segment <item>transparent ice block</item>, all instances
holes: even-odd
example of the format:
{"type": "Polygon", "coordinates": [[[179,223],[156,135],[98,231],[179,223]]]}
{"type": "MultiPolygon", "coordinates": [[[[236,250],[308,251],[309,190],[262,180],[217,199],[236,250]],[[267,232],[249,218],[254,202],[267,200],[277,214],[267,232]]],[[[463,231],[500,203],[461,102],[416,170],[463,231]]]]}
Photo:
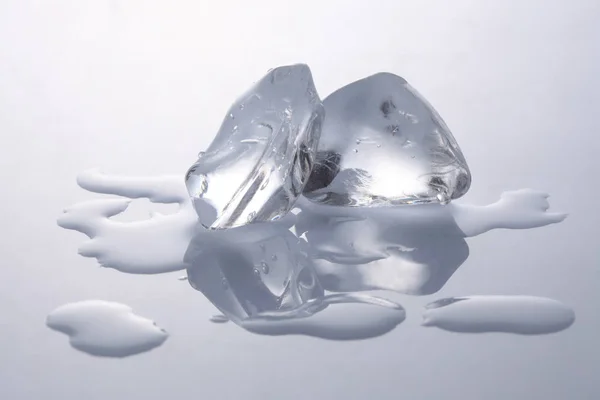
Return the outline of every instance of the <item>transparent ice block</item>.
{"type": "Polygon", "coordinates": [[[306,184],[312,168],[324,113],[323,106],[315,88],[309,67],[302,64],[274,68],[235,102],[228,112],[217,135],[206,151],[200,154],[198,159],[187,172],[185,179],[187,188],[202,225],[208,228],[219,229],[241,226],[252,222],[269,221],[282,217],[290,210],[306,184]]]}
{"type": "Polygon", "coordinates": [[[466,161],[454,137],[442,119],[429,103],[401,77],[388,73],[379,73],[342,87],[323,101],[326,113],[314,168],[304,191],[305,196],[315,202],[335,205],[358,206],[414,204],[438,202],[444,204],[465,194],[470,187],[471,177],[466,161]]]}

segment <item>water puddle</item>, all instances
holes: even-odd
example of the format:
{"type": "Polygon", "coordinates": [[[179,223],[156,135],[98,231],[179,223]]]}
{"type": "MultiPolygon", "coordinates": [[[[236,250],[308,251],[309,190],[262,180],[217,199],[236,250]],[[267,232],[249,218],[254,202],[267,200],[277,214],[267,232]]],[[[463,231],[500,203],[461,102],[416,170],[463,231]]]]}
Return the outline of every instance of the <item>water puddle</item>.
{"type": "Polygon", "coordinates": [[[368,295],[341,294],[326,296],[310,306],[316,308],[317,312],[307,311],[305,307],[289,311],[259,314],[241,322],[240,326],[249,331],[255,333],[274,336],[285,335],[302,335],[331,340],[357,340],[373,338],[388,333],[404,321],[406,314],[404,308],[397,303],[381,298],[368,295]]]}
{"type": "Polygon", "coordinates": [[[149,351],[163,344],[168,337],[168,333],[163,329],[159,328],[152,320],[136,315],[130,307],[119,303],[97,300],[89,300],[67,304],[59,307],[50,313],[46,320],[46,324],[49,328],[67,335],[71,346],[76,349],[94,356],[122,358],[149,351]]]}
{"type": "Polygon", "coordinates": [[[78,182],[82,188],[93,192],[117,195],[127,197],[123,199],[107,199],[95,200],[79,203],[65,209],[57,222],[60,227],[80,231],[90,238],[79,247],[79,254],[86,257],[95,257],[102,266],[133,274],[152,274],[169,272],[185,269],[183,262],[183,255],[192,236],[196,222],[196,215],[189,202],[187,192],[180,176],[160,176],[152,178],[127,178],[104,175],[95,169],[84,173],[78,177],[78,182]],[[154,214],[148,219],[126,222],[113,220],[112,217],[125,211],[132,200],[139,198],[148,198],[151,202],[180,204],[177,212],[168,215],[154,214]]]}
{"type": "MultiPolygon", "coordinates": [[[[78,177],[78,184],[87,191],[123,197],[88,201],[69,206],[57,220],[61,227],[78,231],[89,237],[78,249],[82,256],[96,258],[102,266],[133,274],[156,274],[186,269],[187,275],[178,278],[203,294],[222,314],[209,319],[214,323],[232,322],[247,331],[265,335],[303,335],[332,340],[357,340],[375,337],[391,331],[405,319],[406,312],[400,305],[380,297],[356,293],[371,290],[384,290],[413,295],[426,295],[439,291],[470,255],[466,238],[495,229],[528,229],[561,222],[567,215],[549,212],[548,194],[527,189],[506,192],[493,204],[482,206],[451,204],[433,204],[398,207],[341,207],[312,203],[303,198],[298,201],[294,212],[275,222],[255,223],[227,230],[209,231],[202,227],[190,202],[184,180],[178,176],[136,177],[111,176],[91,169],[78,177]],[[163,204],[176,204],[177,212],[134,221],[117,221],[112,217],[125,211],[131,202],[141,198],[163,204]]],[[[556,332],[569,327],[574,321],[574,312],[554,300],[523,296],[472,296],[431,306],[424,313],[424,325],[457,332],[503,332],[534,334],[556,332]]],[[[96,346],[76,326],[87,326],[85,315],[109,315],[119,307],[100,303],[72,305],[80,323],[73,328],[52,328],[75,333],[71,338],[72,345],[80,350],[111,356],[129,355],[122,339],[112,338],[119,349],[110,350],[109,339],[96,346]]],[[[132,311],[121,311],[121,317],[107,321],[127,321],[132,311]]],[[[91,338],[102,337],[94,333],[91,338]]]]}
{"type": "Polygon", "coordinates": [[[434,326],[447,331],[466,333],[504,332],[525,335],[538,335],[559,332],[571,326],[575,320],[575,314],[572,309],[558,301],[542,297],[526,296],[489,296],[472,296],[442,299],[427,305],[423,317],[422,326],[434,326]]]}

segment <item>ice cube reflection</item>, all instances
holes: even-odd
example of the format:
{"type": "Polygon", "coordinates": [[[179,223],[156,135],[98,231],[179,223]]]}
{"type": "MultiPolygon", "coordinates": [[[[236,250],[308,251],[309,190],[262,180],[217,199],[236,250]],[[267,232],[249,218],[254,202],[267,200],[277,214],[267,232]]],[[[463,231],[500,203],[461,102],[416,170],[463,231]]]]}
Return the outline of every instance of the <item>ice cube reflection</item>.
{"type": "Polygon", "coordinates": [[[295,216],[291,214],[282,220],[270,223],[258,223],[242,227],[216,231],[210,230],[200,230],[190,243],[184,259],[187,265],[188,281],[193,288],[200,291],[224,314],[232,321],[238,323],[242,320],[265,312],[294,309],[312,300],[322,298],[324,292],[316,276],[311,263],[297,238],[289,229],[295,221],[295,216]],[[277,256],[275,261],[271,260],[273,255],[277,256]]]}
{"type": "Polygon", "coordinates": [[[333,340],[357,340],[381,335],[393,329],[405,319],[405,311],[400,305],[389,300],[365,294],[326,295],[306,248],[306,242],[300,240],[289,230],[296,222],[295,214],[289,214],[285,219],[269,223],[258,223],[226,230],[199,230],[189,246],[184,259],[187,264],[188,281],[193,288],[201,292],[231,321],[251,332],[268,335],[302,334],[333,340]]]}
{"type": "Polygon", "coordinates": [[[436,204],[426,204],[409,207],[349,207],[320,205],[302,198],[298,205],[303,210],[297,217],[296,231],[307,243],[309,253],[324,288],[329,291],[339,292],[373,290],[387,290],[414,295],[425,295],[434,293],[440,290],[469,256],[469,248],[465,238],[481,234],[491,229],[527,229],[561,222],[567,214],[549,212],[548,194],[528,189],[522,189],[503,193],[497,202],[484,206],[453,204],[443,206],[436,204]]]}

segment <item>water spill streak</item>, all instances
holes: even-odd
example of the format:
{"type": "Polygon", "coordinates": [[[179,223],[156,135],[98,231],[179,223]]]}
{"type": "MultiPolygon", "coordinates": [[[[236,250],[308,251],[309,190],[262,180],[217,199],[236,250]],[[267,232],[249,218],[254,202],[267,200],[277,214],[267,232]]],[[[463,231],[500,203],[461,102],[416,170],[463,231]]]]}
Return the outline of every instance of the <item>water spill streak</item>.
{"type": "Polygon", "coordinates": [[[64,305],[51,312],[46,319],[46,325],[50,328],[68,335],[71,346],[76,349],[94,356],[120,358],[130,356],[151,350],[163,344],[168,337],[168,333],[163,329],[159,328],[152,320],[136,315],[130,307],[119,303],[97,300],[88,300],[64,305]]]}
{"type": "Polygon", "coordinates": [[[80,231],[91,238],[79,247],[79,255],[96,258],[101,265],[127,273],[142,274],[152,274],[168,272],[184,269],[183,256],[194,231],[196,220],[195,212],[188,199],[187,192],[181,178],[177,176],[129,177],[107,176],[95,170],[85,172],[78,177],[78,182],[82,188],[99,193],[125,196],[129,199],[105,199],[82,202],[65,209],[63,214],[58,218],[58,225],[64,228],[80,231]],[[167,215],[155,214],[149,219],[130,222],[115,221],[109,218],[125,211],[132,200],[144,197],[155,203],[177,203],[181,206],[176,213],[167,215]]]}
{"type": "Polygon", "coordinates": [[[146,198],[155,203],[162,203],[166,204],[177,203],[183,206],[188,206],[190,203],[187,191],[182,179],[179,175],[138,176],[137,177],[125,176],[107,175],[103,173],[97,168],[89,169],[78,175],[77,182],[80,187],[91,192],[97,193],[118,195],[132,199],[142,198],[146,198]]]}
{"type": "Polygon", "coordinates": [[[266,313],[249,318],[239,323],[244,329],[257,334],[277,336],[282,335],[304,335],[331,340],[359,340],[377,337],[389,332],[405,320],[406,314],[402,306],[389,300],[373,296],[354,294],[339,294],[327,296],[303,305],[294,310],[266,313]]]}
{"type": "Polygon", "coordinates": [[[470,296],[453,298],[441,299],[426,306],[426,310],[423,315],[422,326],[435,326],[444,330],[465,333],[504,332],[525,335],[536,335],[553,333],[561,331],[571,326],[575,320],[575,314],[572,309],[558,301],[546,298],[530,296],[470,296]]]}
{"type": "Polygon", "coordinates": [[[456,223],[466,237],[472,237],[486,232],[493,229],[531,229],[561,222],[569,215],[565,213],[555,213],[547,212],[550,206],[548,200],[549,194],[531,189],[522,189],[511,191],[503,192],[497,202],[486,206],[478,206],[453,204],[449,206],[456,223]]]}

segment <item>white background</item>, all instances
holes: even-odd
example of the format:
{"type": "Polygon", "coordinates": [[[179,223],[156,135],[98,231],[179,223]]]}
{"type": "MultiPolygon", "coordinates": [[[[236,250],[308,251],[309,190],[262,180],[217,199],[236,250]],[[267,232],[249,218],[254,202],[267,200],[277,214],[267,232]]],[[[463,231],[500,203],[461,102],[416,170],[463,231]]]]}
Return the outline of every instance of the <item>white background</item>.
{"type": "Polygon", "coordinates": [[[0,0],[0,235],[0,400],[251,399],[593,399],[600,399],[598,333],[600,329],[599,164],[600,54],[600,3],[596,0],[435,0],[206,1],[104,0],[50,1],[0,0]],[[214,136],[231,101],[271,67],[298,62],[310,64],[321,98],[343,85],[382,70],[402,75],[434,105],[453,131],[473,172],[473,187],[461,201],[480,204],[496,200],[501,191],[529,187],[551,193],[552,210],[571,213],[564,223],[530,231],[496,231],[468,240],[472,255],[438,294],[424,297],[396,296],[407,309],[408,319],[391,333],[377,339],[343,343],[300,337],[259,337],[230,324],[220,325],[207,322],[215,308],[198,292],[176,279],[181,273],[139,277],[97,267],[95,260],[78,257],[76,250],[84,236],[57,228],[55,220],[65,206],[93,196],[76,187],[75,174],[95,165],[115,174],[183,173],[214,136]],[[438,297],[476,294],[528,294],[552,297],[574,307],[578,319],[568,331],[533,338],[502,334],[466,335],[419,327],[421,306],[438,297]],[[45,314],[63,303],[91,298],[119,301],[152,318],[172,334],[168,341],[155,351],[122,360],[97,359],[69,348],[66,337],[45,328],[45,314]]]}

